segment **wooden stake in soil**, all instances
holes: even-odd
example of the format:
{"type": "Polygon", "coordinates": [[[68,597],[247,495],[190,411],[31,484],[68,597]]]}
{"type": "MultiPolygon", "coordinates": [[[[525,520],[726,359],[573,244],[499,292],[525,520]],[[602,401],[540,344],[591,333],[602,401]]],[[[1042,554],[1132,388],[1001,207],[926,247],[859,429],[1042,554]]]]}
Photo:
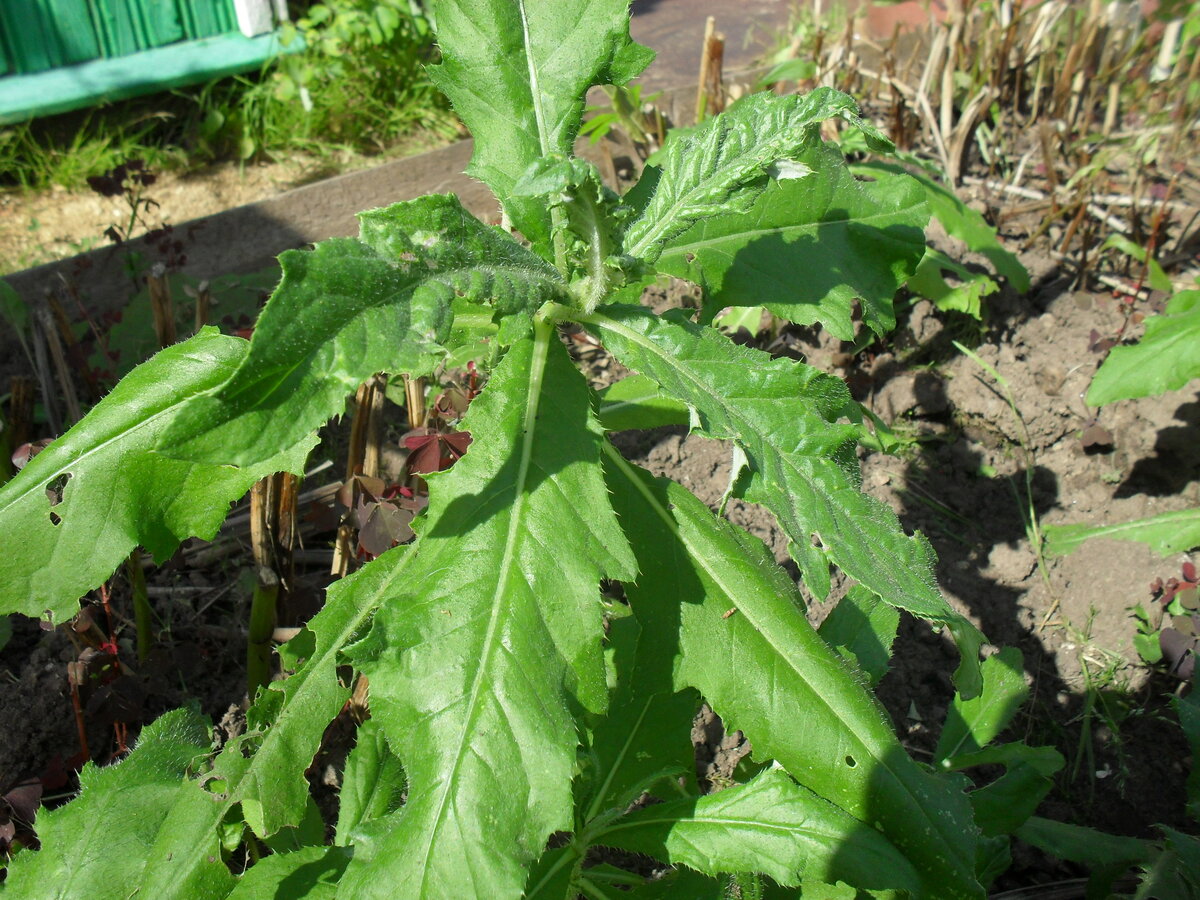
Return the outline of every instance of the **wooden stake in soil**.
{"type": "Polygon", "coordinates": [[[27,376],[13,376],[10,381],[10,392],[7,428],[14,449],[31,440],[35,400],[34,380],[27,376]]]}
{"type": "Polygon", "coordinates": [[[146,277],[154,320],[154,327],[160,348],[174,344],[177,340],[172,298],[164,264],[157,263],[146,277]]]}
{"type": "Polygon", "coordinates": [[[48,339],[42,317],[35,313],[30,319],[31,339],[33,346],[34,365],[48,424],[53,434],[60,434],[65,430],[59,408],[58,399],[51,370],[50,352],[48,348],[48,339]]]}
{"type": "Polygon", "coordinates": [[[696,110],[696,123],[702,122],[710,115],[718,114],[724,107],[722,64],[723,66],[724,35],[715,30],[715,17],[709,16],[706,21],[698,86],[696,110]]]}
{"type": "MultiPolygon", "coordinates": [[[[349,482],[357,474],[378,477],[378,463],[380,456],[380,416],[384,395],[384,376],[376,375],[360,385],[356,394],[345,480],[349,482]]],[[[331,570],[331,574],[341,577],[348,573],[350,560],[355,556],[352,545],[355,529],[348,522],[339,528],[331,570]]],[[[406,381],[406,392],[410,383],[406,381]]]]}
{"type": "Polygon", "coordinates": [[[37,314],[50,355],[66,407],[67,420],[65,424],[69,427],[82,418],[82,409],[75,389],[70,367],[56,326],[48,309],[40,309],[37,314]]]}

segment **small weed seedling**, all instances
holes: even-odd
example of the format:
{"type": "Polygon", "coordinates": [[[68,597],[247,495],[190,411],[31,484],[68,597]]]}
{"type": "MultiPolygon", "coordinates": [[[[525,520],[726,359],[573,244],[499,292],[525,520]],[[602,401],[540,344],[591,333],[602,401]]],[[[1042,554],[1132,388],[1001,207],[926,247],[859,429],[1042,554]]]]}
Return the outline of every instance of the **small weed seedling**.
{"type": "Polygon", "coordinates": [[[930,544],[861,492],[855,449],[861,416],[844,383],[811,367],[735,345],[708,323],[724,307],[751,306],[852,339],[855,315],[878,334],[895,327],[891,299],[925,254],[926,190],[904,172],[880,170],[861,183],[819,133],[827,119],[854,123],[877,152],[890,148],[843,93],[753,94],[666,145],[635,187],[618,197],[572,151],[589,87],[627,84],[653,55],[628,39],[628,0],[443,0],[432,5],[444,62],[432,74],[477,139],[470,171],[496,193],[512,230],[485,226],[450,195],[433,195],[360,214],[361,234],[282,254],[282,279],[247,341],[206,329],[135,368],[84,418],[0,490],[0,611],[61,621],[140,544],[161,562],[189,535],[213,536],[234,499],[267,474],[302,471],[317,428],[344,409],[344,398],[377,372],[424,378],[449,360],[477,359],[487,380],[465,414],[452,468],[428,474],[429,504],[412,520],[415,541],[390,549],[329,589],[324,607],[279,653],[286,676],[256,694],[245,732],[214,749],[206,721],[184,709],[147,725],[130,755],[116,766],[83,769],[79,798],[37,818],[41,851],[21,850],[10,860],[4,892],[13,896],[203,898],[333,894],[347,898],[558,898],[722,896],[726,877],[752,889],[824,884],[924,898],[977,898],[1007,863],[1007,836],[1031,815],[1063,760],[1050,750],[994,742],[1027,695],[1020,654],[1006,650],[980,663],[981,635],[937,590],[930,544]],[[834,565],[856,583],[817,633],[809,624],[797,588],[760,542],[716,515],[686,490],[623,459],[605,432],[681,421],[701,435],[734,442],[747,462],[732,490],[776,515],[810,594],[827,597],[834,565]],[[884,674],[900,608],[948,629],[962,650],[955,698],[932,769],[909,758],[869,688],[884,674]],[[369,711],[343,772],[336,822],[323,823],[305,777],[326,729],[349,699],[352,671],[369,684],[369,711]],[[734,786],[705,796],[696,787],[689,729],[701,698],[751,741],[754,755],[734,786]],[[572,362],[561,333],[583,329],[637,375],[598,398],[572,362]],[[704,286],[701,312],[656,314],[638,303],[644,287],[666,274],[704,286]],[[666,880],[650,881],[606,862],[634,852],[674,866],[666,880]],[[962,769],[1002,765],[1005,776],[969,794],[962,769]]]}

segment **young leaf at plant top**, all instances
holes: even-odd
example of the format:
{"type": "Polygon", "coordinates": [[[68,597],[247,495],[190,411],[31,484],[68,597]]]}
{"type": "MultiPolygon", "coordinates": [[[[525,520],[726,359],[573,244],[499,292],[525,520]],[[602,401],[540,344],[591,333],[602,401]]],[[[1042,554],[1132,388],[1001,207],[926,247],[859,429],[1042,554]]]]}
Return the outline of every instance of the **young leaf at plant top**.
{"type": "Polygon", "coordinates": [[[568,230],[556,232],[556,237],[564,248],[566,263],[579,272],[572,279],[571,288],[576,304],[586,312],[611,299],[612,292],[624,285],[626,278],[621,262],[615,255],[619,242],[617,229],[629,212],[615,192],[604,185],[597,169],[590,163],[574,158],[551,156],[534,163],[513,189],[513,197],[536,198],[550,209],[562,212],[568,230]]]}
{"type": "MultiPolygon", "coordinates": [[[[920,896],[934,898],[982,896],[974,878],[975,833],[959,779],[936,776],[914,763],[899,745],[883,713],[850,667],[821,640],[806,619],[796,590],[759,541],[716,517],[688,491],[665,479],[652,480],[609,450],[606,455],[606,469],[616,508],[638,555],[640,575],[625,591],[645,634],[675,659],[675,687],[692,686],[701,692],[729,727],[745,732],[758,759],[775,758],[800,784],[862,822],[875,826],[910,863],[921,882],[920,896]],[[683,557],[686,567],[671,564],[683,557]]],[[[894,868],[842,874],[843,879],[867,888],[904,887],[902,870],[894,868]]]]}
{"type": "MultiPolygon", "coordinates": [[[[80,794],[74,801],[57,809],[41,811],[36,822],[42,850],[17,852],[9,862],[6,881],[0,887],[0,895],[9,897],[114,900],[123,900],[130,895],[130,886],[138,883],[152,846],[177,796],[189,785],[181,780],[190,767],[210,750],[206,722],[196,711],[181,709],[167,713],[144,728],[131,754],[119,763],[100,768],[89,762],[80,773],[80,794]],[[99,878],[98,860],[119,861],[120,877],[99,878]]],[[[215,877],[225,876],[224,896],[233,885],[233,877],[222,860],[217,859],[215,877]]]]}
{"type": "Polygon", "coordinates": [[[654,52],[629,40],[629,0],[439,0],[434,9],[443,63],[429,71],[435,83],[448,97],[476,140],[468,173],[486,183],[498,197],[515,226],[543,252],[548,250],[551,227],[549,210],[531,197],[513,197],[512,188],[535,162],[552,154],[568,155],[580,128],[587,90],[598,83],[620,85],[639,74],[653,58],[654,52]]]}
{"type": "Polygon", "coordinates": [[[907,536],[890,510],[861,492],[853,446],[858,429],[835,422],[851,401],[844,383],[807,366],[734,345],[714,330],[694,325],[676,317],[659,317],[642,307],[612,306],[576,319],[591,328],[620,362],[656,381],[665,392],[687,403],[698,415],[702,435],[735,441],[746,453],[754,473],[746,499],[766,505],[778,518],[810,591],[821,599],[829,593],[828,567],[831,562],[891,604],[929,620],[950,626],[960,646],[959,690],[966,696],[974,696],[980,687],[978,651],[983,635],[947,603],[933,580],[933,551],[921,535],[907,536]],[[813,546],[812,536],[819,536],[822,547],[813,546]]]}
{"type": "Polygon", "coordinates": [[[424,375],[438,363],[451,327],[451,304],[457,295],[478,304],[502,297],[497,305],[510,327],[510,340],[531,327],[531,312],[551,296],[565,297],[565,286],[557,272],[500,230],[481,224],[450,195],[432,195],[360,214],[361,240],[334,239],[320,243],[311,251],[288,251],[280,256],[284,277],[258,320],[247,359],[220,389],[190,405],[160,442],[161,451],[186,458],[250,465],[271,452],[272,447],[289,446],[342,411],[345,397],[374,373],[424,375]]]}
{"type": "Polygon", "coordinates": [[[701,284],[705,292],[704,322],[725,306],[766,306],[773,314],[805,326],[818,321],[843,341],[853,339],[855,302],[860,304],[862,320],[877,334],[883,335],[896,327],[892,302],[897,290],[913,275],[926,249],[924,231],[929,216],[921,188],[911,177],[882,177],[873,184],[855,180],[836,146],[817,141],[793,154],[794,174],[779,173],[743,212],[714,212],[668,242],[657,262],[658,270],[701,284]]]}
{"type": "Polygon", "coordinates": [[[45,448],[0,490],[0,531],[8,536],[0,561],[0,613],[17,612],[38,619],[48,611],[56,623],[74,617],[80,596],[102,584],[138,544],[144,547],[161,563],[186,537],[212,538],[234,502],[259,478],[277,471],[301,472],[311,441],[289,444],[286,453],[267,447],[255,466],[243,469],[180,461],[152,452],[156,443],[191,400],[225,381],[245,357],[246,342],[207,328],[193,338],[169,348],[133,370],[72,429],[45,448]]]}
{"type": "MultiPolygon", "coordinates": [[[[835,116],[857,121],[857,106],[849,96],[829,88],[820,88],[806,95],[752,94],[687,133],[669,141],[662,151],[662,169],[649,168],[625,198],[639,213],[625,228],[623,251],[630,256],[651,265],[691,226],[706,218],[736,215],[748,211],[772,179],[786,179],[806,175],[809,167],[799,159],[804,152],[820,147],[819,123],[835,116]]],[[[869,126],[865,126],[880,150],[890,149],[890,141],[869,126]]]]}
{"type": "Polygon", "coordinates": [[[591,409],[590,392],[549,324],[540,324],[534,338],[514,345],[468,412],[462,426],[476,436],[469,452],[449,471],[430,478],[431,500],[402,579],[376,574],[377,564],[359,574],[355,589],[381,598],[369,635],[352,649],[352,657],[370,681],[372,717],[382,725],[410,780],[407,803],[397,814],[372,826],[369,847],[360,842],[342,885],[354,897],[519,897],[525,882],[524,865],[541,853],[549,833],[571,827],[571,781],[578,737],[567,699],[598,713],[606,703],[598,588],[600,577],[632,578],[635,564],[609,504],[598,463],[601,431],[591,409]]]}

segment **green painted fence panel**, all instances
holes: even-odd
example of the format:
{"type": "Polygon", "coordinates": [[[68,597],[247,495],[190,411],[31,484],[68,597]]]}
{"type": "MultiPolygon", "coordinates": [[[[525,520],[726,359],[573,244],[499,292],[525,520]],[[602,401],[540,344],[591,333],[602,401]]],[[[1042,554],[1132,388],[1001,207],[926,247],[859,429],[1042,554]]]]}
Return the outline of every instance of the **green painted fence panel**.
{"type": "Polygon", "coordinates": [[[232,0],[211,0],[211,2],[188,2],[188,0],[179,0],[179,10],[187,37],[193,39],[238,31],[236,13],[232,0]]]}
{"type": "Polygon", "coordinates": [[[0,0],[0,74],[7,72],[28,74],[102,58],[116,58],[182,41],[236,32],[237,26],[233,0],[0,0]]]}
{"type": "Polygon", "coordinates": [[[183,39],[185,34],[180,22],[174,0],[142,0],[138,3],[127,0],[91,0],[91,7],[101,49],[101,57],[112,58],[129,55],[136,52],[173,43],[183,39]]]}
{"type": "Polygon", "coordinates": [[[87,0],[0,0],[0,35],[15,72],[34,72],[73,64],[97,58],[101,52],[92,22],[87,0]]]}

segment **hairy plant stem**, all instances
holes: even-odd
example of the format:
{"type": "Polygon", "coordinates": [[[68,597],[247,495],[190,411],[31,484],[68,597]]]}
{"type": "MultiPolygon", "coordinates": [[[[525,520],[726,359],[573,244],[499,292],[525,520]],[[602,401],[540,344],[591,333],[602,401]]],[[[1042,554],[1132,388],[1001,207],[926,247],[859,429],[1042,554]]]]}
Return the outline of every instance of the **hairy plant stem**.
{"type": "Polygon", "coordinates": [[[276,617],[276,602],[278,598],[280,581],[275,572],[267,566],[259,566],[256,575],[256,582],[252,597],[247,646],[247,684],[249,696],[253,698],[258,690],[269,683],[272,653],[271,637],[276,617]]]}

